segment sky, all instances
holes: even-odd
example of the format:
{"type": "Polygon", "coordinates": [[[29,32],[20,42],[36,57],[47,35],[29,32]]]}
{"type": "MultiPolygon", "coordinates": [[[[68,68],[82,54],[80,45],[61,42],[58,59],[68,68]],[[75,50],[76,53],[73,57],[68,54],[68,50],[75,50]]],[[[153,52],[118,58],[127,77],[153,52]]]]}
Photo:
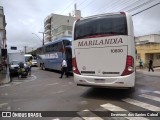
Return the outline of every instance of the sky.
{"type": "MultiPolygon", "coordinates": [[[[6,19],[7,27],[6,25],[7,37],[7,45],[8,47],[13,46],[17,46],[19,50],[20,49],[23,49],[24,46],[33,47],[38,47],[42,45],[42,34],[38,32],[43,32],[44,30],[44,19],[49,15],[52,13],[65,15],[69,15],[74,9],[74,5],[76,2],[77,6],[77,10],[81,10],[82,17],[85,17],[97,14],[116,12],[123,11],[127,11],[132,15],[149,7],[155,4],[160,2],[160,0],[0,0],[0,6],[3,6],[6,19]],[[148,4],[140,6],[140,5],[144,3],[147,2],[148,4]]],[[[160,4],[147,10],[134,16],[133,17],[134,30],[135,36],[141,36],[151,34],[160,34],[160,22],[159,24],[160,18],[160,4]]]]}

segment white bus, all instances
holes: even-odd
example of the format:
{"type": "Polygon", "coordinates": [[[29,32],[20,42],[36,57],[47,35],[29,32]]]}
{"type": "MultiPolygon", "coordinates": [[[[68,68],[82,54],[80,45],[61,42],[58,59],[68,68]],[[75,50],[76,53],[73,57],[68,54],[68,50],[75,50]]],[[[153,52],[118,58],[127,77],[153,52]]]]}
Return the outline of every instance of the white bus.
{"type": "Polygon", "coordinates": [[[77,85],[87,86],[110,87],[130,88],[134,88],[135,84],[135,44],[133,28],[133,24],[131,16],[127,13],[121,12],[119,13],[113,13],[97,15],[80,19],[74,23],[73,31],[72,52],[72,63],[74,75],[74,80],[77,85]]]}
{"type": "Polygon", "coordinates": [[[24,56],[26,64],[30,58],[32,58],[34,57],[30,54],[25,54],[24,56]]]}

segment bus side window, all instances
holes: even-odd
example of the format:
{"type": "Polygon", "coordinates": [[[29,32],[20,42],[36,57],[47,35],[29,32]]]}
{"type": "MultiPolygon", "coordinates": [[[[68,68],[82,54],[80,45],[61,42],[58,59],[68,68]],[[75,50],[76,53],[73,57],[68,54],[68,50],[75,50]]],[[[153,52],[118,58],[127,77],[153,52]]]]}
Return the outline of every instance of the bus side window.
{"type": "Polygon", "coordinates": [[[58,45],[58,52],[63,52],[63,49],[62,42],[59,42],[58,45]]]}
{"type": "Polygon", "coordinates": [[[64,47],[71,45],[71,42],[66,40],[63,40],[63,43],[64,47]]]}

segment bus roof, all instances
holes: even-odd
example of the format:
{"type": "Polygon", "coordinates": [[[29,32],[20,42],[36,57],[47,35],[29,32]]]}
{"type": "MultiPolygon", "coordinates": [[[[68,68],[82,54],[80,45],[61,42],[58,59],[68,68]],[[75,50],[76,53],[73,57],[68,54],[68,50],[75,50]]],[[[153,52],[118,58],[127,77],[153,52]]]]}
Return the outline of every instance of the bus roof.
{"type": "Polygon", "coordinates": [[[23,56],[33,56],[30,54],[26,54],[23,56]]]}
{"type": "Polygon", "coordinates": [[[126,12],[115,12],[111,13],[107,13],[95,15],[90,16],[79,19],[79,20],[83,20],[95,17],[98,17],[106,15],[113,15],[120,14],[124,14],[128,15],[128,13],[126,12]]]}
{"type": "Polygon", "coordinates": [[[65,38],[61,38],[53,41],[49,43],[44,45],[44,46],[48,46],[49,45],[54,44],[63,40],[73,41],[72,40],[72,38],[70,37],[63,37],[65,38]]]}

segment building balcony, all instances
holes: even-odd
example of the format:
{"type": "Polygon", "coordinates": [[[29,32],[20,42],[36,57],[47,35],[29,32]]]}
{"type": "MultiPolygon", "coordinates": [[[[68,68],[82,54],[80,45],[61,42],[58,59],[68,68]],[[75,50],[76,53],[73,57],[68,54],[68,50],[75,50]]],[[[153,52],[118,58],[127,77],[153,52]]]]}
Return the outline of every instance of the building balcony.
{"type": "Polygon", "coordinates": [[[72,31],[72,26],[63,25],[59,27],[53,30],[52,29],[52,34],[62,33],[64,31],[68,31],[66,30],[71,31],[72,31]]]}
{"type": "Polygon", "coordinates": [[[45,25],[44,28],[47,29],[51,29],[51,24],[49,23],[45,25]]]}
{"type": "Polygon", "coordinates": [[[44,39],[45,38],[46,39],[51,38],[51,35],[45,35],[44,39]]]}
{"type": "Polygon", "coordinates": [[[49,23],[51,23],[52,14],[48,16],[47,16],[44,21],[44,23],[45,25],[49,23]]]}
{"type": "Polygon", "coordinates": [[[53,34],[52,35],[52,40],[58,39],[59,38],[68,37],[72,37],[72,31],[66,30],[60,32],[59,33],[53,34]]]}
{"type": "Polygon", "coordinates": [[[45,31],[45,34],[49,34],[50,35],[51,34],[51,30],[49,29],[45,29],[44,33],[45,31]]]}
{"type": "Polygon", "coordinates": [[[51,36],[45,36],[45,41],[51,41],[51,36]]]}

